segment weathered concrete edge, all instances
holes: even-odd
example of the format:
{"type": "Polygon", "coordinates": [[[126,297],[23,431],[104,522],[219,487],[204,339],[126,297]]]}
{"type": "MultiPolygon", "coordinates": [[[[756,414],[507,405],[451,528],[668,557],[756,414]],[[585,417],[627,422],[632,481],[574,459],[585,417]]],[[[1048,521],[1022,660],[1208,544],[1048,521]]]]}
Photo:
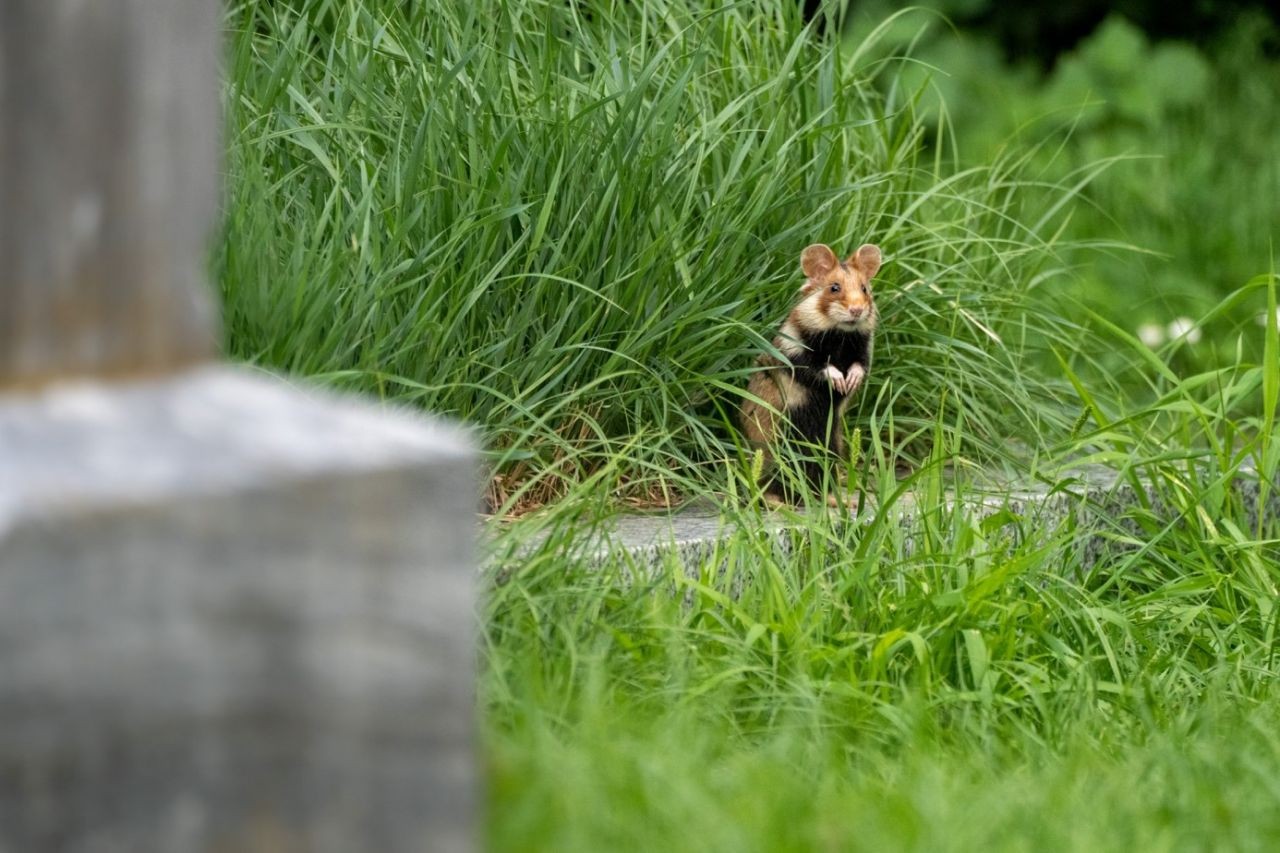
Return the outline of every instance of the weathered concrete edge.
{"type": "Polygon", "coordinates": [[[246,368],[216,365],[196,368],[161,379],[125,383],[67,382],[31,394],[10,396],[0,402],[0,534],[28,522],[135,506],[157,505],[173,499],[234,494],[259,485],[324,479],[350,474],[469,461],[477,466],[476,441],[466,429],[392,406],[381,406],[246,368]]]}

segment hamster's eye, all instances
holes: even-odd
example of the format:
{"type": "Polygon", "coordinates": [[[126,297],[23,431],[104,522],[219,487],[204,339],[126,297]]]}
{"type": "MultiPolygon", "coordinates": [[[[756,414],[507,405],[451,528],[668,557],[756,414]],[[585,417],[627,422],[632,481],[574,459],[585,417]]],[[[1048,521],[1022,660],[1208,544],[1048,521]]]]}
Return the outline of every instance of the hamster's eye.
{"type": "Polygon", "coordinates": [[[866,285],[864,284],[861,289],[864,296],[868,296],[869,298],[869,291],[866,285]]]}
{"type": "Polygon", "coordinates": [[[832,284],[829,289],[831,293],[839,293],[841,289],[839,284],[832,284]]]}

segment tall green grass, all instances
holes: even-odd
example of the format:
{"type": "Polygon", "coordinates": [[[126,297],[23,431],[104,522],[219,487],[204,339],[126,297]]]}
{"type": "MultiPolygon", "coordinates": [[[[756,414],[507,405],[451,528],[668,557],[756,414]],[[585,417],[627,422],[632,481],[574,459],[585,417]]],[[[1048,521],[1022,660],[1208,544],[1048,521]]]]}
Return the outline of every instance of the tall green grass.
{"type": "MultiPolygon", "coordinates": [[[[757,510],[725,508],[737,528],[692,575],[673,562],[647,577],[622,553],[596,566],[565,564],[577,534],[563,529],[531,554],[500,553],[513,566],[485,609],[487,742],[493,802],[489,841],[495,849],[617,850],[1267,850],[1280,838],[1277,631],[1280,626],[1280,521],[1270,494],[1280,468],[1274,408],[1237,418],[1235,400],[1259,389],[1274,401],[1280,362],[1272,359],[1181,378],[1160,361],[1150,365],[1164,385],[1151,405],[1114,415],[1097,408],[1070,448],[1112,466],[1139,497],[1078,502],[1058,524],[1017,503],[981,515],[945,499],[941,465],[963,456],[963,446],[936,444],[933,460],[902,483],[888,475],[873,484],[877,508],[861,525],[839,515],[810,514],[785,555],[772,545],[757,510]],[[915,493],[916,534],[906,535],[899,489],[915,493]]],[[[1069,495],[1074,482],[1044,474],[1050,489],[1069,495]]],[[[1122,332],[1109,343],[1119,349],[1146,350],[1122,332]]],[[[1276,280],[1259,283],[1274,302],[1276,280]]]]}
{"type": "Polygon", "coordinates": [[[239,3],[229,10],[229,198],[216,264],[224,295],[229,348],[239,358],[451,413],[482,425],[498,472],[494,497],[507,508],[568,493],[648,497],[714,486],[735,451],[730,421],[753,356],[766,346],[798,287],[798,251],[817,240],[845,249],[875,240],[888,254],[878,289],[883,331],[862,414],[892,410],[903,430],[902,451],[918,460],[942,399],[964,412],[972,452],[991,458],[1015,439],[1030,447],[1072,424],[1078,409],[1063,410],[1064,383],[1026,369],[1034,353],[1077,345],[1084,333],[1047,310],[1028,311],[1027,291],[1059,281],[1058,233],[1079,176],[1051,185],[1026,179],[1020,154],[959,171],[941,157],[921,158],[926,130],[916,113],[917,91],[872,86],[894,70],[868,58],[876,35],[857,45],[822,36],[800,19],[799,4],[510,0],[422,4],[373,0],[239,3]]]}

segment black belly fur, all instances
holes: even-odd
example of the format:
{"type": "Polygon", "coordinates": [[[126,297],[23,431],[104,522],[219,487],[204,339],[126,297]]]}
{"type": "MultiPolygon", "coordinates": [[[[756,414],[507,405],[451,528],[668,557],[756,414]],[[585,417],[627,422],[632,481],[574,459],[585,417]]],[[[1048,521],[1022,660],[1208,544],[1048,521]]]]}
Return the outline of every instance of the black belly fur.
{"type": "Polygon", "coordinates": [[[843,331],[836,329],[828,331],[816,333],[801,332],[800,341],[805,347],[805,351],[791,360],[798,366],[802,364],[820,371],[830,363],[845,373],[854,363],[859,363],[869,370],[871,338],[867,333],[859,331],[843,331]]]}
{"type": "Polygon", "coordinates": [[[844,374],[855,362],[869,370],[870,336],[864,332],[833,330],[819,333],[801,333],[800,340],[807,349],[791,359],[796,368],[794,378],[808,389],[807,401],[802,405],[789,408],[787,413],[796,437],[834,450],[837,431],[833,413],[846,396],[835,390],[822,373],[828,364],[833,365],[844,374]]]}
{"type": "MultiPolygon", "coordinates": [[[[789,439],[817,447],[800,451],[816,457],[804,464],[804,477],[815,490],[819,487],[826,467],[819,459],[833,460],[840,450],[841,440],[838,413],[845,396],[832,387],[823,373],[828,363],[845,373],[855,362],[870,370],[870,336],[864,333],[834,330],[816,334],[801,333],[801,341],[807,350],[791,358],[794,381],[804,385],[808,393],[802,405],[787,407],[789,439]]],[[[775,477],[769,485],[769,490],[786,497],[779,482],[775,477]]]]}

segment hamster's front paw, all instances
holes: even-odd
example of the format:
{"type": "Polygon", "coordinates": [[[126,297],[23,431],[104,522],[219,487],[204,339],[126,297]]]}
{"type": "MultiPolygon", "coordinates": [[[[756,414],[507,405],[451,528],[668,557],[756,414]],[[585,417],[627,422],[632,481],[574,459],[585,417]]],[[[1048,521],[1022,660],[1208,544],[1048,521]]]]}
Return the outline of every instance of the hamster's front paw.
{"type": "Polygon", "coordinates": [[[865,368],[860,364],[854,363],[849,369],[847,373],[841,377],[845,386],[843,393],[850,394],[856,391],[864,381],[866,374],[865,368]]]}

